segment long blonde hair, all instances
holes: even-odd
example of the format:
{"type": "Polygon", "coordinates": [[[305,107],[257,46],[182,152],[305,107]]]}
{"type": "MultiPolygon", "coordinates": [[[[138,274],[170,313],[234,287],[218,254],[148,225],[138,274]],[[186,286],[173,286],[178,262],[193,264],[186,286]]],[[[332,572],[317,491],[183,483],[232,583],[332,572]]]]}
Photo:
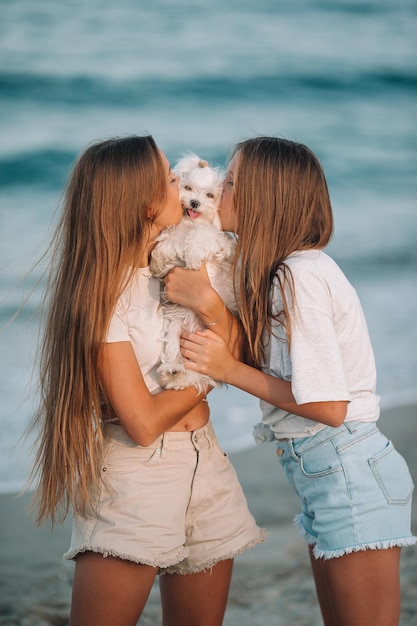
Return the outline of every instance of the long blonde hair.
{"type": "Polygon", "coordinates": [[[49,519],[63,521],[71,507],[82,516],[87,510],[91,485],[98,479],[102,439],[100,424],[100,407],[104,392],[97,365],[99,347],[105,336],[109,321],[117,300],[128,279],[127,268],[133,266],[148,240],[150,228],[149,208],[159,208],[166,196],[166,177],[160,153],[151,136],[130,136],[96,143],[87,148],[76,163],[67,187],[61,217],[53,238],[49,278],[45,298],[47,317],[40,354],[40,403],[32,425],[38,432],[37,449],[32,476],[38,478],[35,494],[38,525],[49,519]]]}
{"type": "Polygon", "coordinates": [[[258,137],[236,144],[234,151],[237,163],[234,185],[234,204],[237,222],[238,244],[235,266],[240,315],[247,340],[244,358],[250,364],[260,367],[265,358],[264,332],[271,333],[271,320],[275,319],[284,325],[290,342],[291,336],[290,304],[286,294],[288,290],[294,302],[294,289],[291,273],[284,260],[294,251],[325,247],[330,240],[333,230],[333,218],[327,183],[321,166],[316,156],[304,145],[276,137],[258,137]],[[270,291],[275,276],[278,281],[283,303],[281,312],[272,313],[270,291]]]}

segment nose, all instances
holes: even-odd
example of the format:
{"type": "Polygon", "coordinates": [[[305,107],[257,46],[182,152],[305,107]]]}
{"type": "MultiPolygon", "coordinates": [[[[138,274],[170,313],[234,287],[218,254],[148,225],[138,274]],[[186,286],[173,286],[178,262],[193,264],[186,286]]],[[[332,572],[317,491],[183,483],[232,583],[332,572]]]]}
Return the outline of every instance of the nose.
{"type": "Polygon", "coordinates": [[[192,201],[191,199],[190,205],[192,209],[196,209],[200,206],[200,202],[197,200],[193,199],[192,201]]]}

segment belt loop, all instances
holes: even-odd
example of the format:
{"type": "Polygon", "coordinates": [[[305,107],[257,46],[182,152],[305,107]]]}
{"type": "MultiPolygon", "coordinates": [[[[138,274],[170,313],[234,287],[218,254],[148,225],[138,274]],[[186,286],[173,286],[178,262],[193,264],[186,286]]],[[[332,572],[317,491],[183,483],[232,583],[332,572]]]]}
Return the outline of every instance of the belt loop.
{"type": "Polygon", "coordinates": [[[289,450],[291,455],[295,461],[299,462],[299,457],[296,453],[294,449],[293,443],[294,441],[291,437],[288,442],[288,444],[289,450]]]}
{"type": "Polygon", "coordinates": [[[349,432],[351,434],[357,433],[356,432],[357,429],[356,429],[351,426],[350,426],[348,422],[345,422],[344,425],[349,432]]]}
{"type": "Polygon", "coordinates": [[[200,450],[199,443],[199,437],[198,430],[195,431],[191,433],[191,440],[195,449],[195,450],[199,451],[200,450]]]}
{"type": "Polygon", "coordinates": [[[163,433],[160,440],[159,445],[159,453],[161,458],[165,458],[166,454],[165,455],[165,450],[167,447],[167,443],[165,443],[165,433],[163,433]]]}
{"type": "Polygon", "coordinates": [[[210,428],[207,426],[205,426],[204,429],[204,435],[209,444],[209,448],[212,448],[214,444],[211,435],[210,428]]]}

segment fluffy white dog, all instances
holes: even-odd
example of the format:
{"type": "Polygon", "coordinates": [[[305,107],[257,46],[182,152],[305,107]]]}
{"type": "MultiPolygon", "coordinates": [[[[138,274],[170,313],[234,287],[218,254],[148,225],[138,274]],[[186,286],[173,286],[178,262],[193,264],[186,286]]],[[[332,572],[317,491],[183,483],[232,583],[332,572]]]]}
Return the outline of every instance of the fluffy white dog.
{"type": "MultiPolygon", "coordinates": [[[[218,292],[226,306],[235,313],[235,301],[232,282],[231,269],[236,243],[234,238],[222,231],[217,209],[221,197],[224,174],[221,169],[209,167],[208,163],[192,153],[187,153],[172,170],[179,178],[179,191],[184,210],[184,216],[178,224],[164,229],[159,236],[151,257],[150,270],[155,277],[162,278],[174,267],[178,266],[189,269],[199,269],[205,262],[212,287],[218,292]]],[[[186,369],[180,350],[180,336],[182,329],[192,332],[203,329],[204,325],[191,309],[169,302],[161,292],[161,304],[163,312],[163,349],[158,374],[161,386],[168,389],[181,389],[194,385],[199,392],[218,384],[211,378],[186,369]]]]}

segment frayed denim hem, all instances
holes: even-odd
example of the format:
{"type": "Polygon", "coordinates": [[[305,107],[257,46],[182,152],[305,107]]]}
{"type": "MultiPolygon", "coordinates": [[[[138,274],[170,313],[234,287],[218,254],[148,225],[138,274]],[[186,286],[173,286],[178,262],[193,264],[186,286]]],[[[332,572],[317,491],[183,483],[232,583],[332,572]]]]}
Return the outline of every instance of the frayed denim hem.
{"type": "Polygon", "coordinates": [[[306,530],[302,522],[303,516],[302,514],[297,514],[294,518],[294,525],[296,528],[299,534],[309,545],[313,545],[317,542],[317,538],[313,536],[308,532],[306,530]]]}
{"type": "Polygon", "coordinates": [[[386,540],[359,545],[331,551],[327,550],[325,551],[318,549],[317,545],[314,546],[313,553],[315,558],[326,560],[334,558],[339,558],[345,555],[355,552],[371,550],[384,550],[396,547],[401,547],[417,545],[417,537],[410,537],[410,538],[386,540]]]}
{"type": "Polygon", "coordinates": [[[81,546],[64,554],[63,557],[66,560],[75,560],[78,555],[88,552],[91,552],[102,555],[103,558],[112,557],[131,562],[158,568],[167,568],[177,563],[186,556],[186,549],[182,548],[175,557],[167,560],[159,559],[154,559],[140,558],[103,547],[81,546]]]}
{"type": "Polygon", "coordinates": [[[334,550],[322,550],[317,547],[317,538],[307,532],[302,523],[303,514],[297,514],[294,519],[294,524],[301,537],[311,546],[313,546],[313,554],[316,559],[321,559],[325,560],[335,558],[339,558],[350,553],[369,550],[382,550],[397,547],[404,547],[417,545],[417,537],[413,536],[402,538],[382,540],[359,545],[351,546],[334,550]]]}
{"type": "Polygon", "coordinates": [[[172,574],[186,575],[209,571],[216,565],[221,562],[231,559],[265,541],[267,533],[262,528],[257,538],[249,542],[240,548],[231,552],[206,562],[190,567],[180,563],[164,568],[159,571],[159,575],[172,574]]]}

